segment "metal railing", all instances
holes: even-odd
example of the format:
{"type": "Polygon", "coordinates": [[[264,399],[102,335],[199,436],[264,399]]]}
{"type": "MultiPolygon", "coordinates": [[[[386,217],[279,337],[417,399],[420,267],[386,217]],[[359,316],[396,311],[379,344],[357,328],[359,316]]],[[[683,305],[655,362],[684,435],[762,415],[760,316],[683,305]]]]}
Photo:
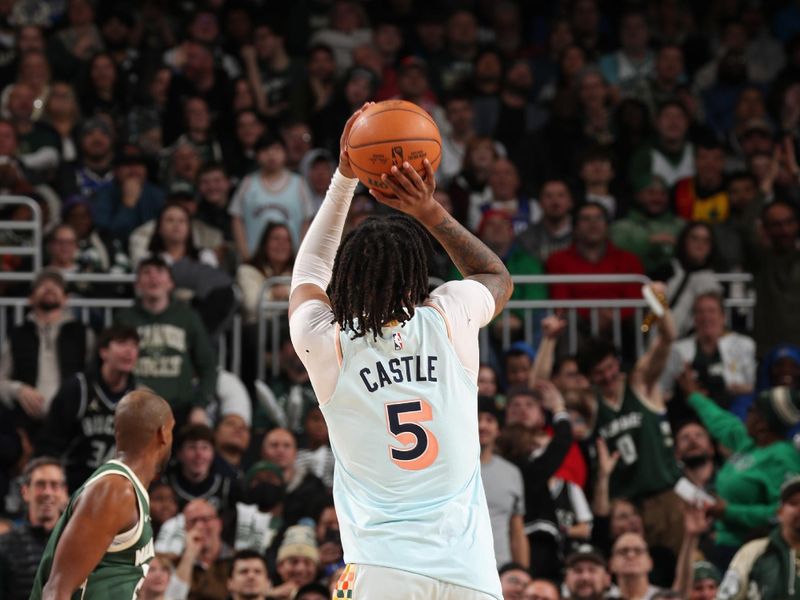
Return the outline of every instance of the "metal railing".
{"type": "Polygon", "coordinates": [[[0,220],[0,232],[27,231],[32,231],[32,245],[15,246],[0,245],[0,255],[31,256],[31,271],[17,271],[0,273],[6,281],[19,281],[32,280],[35,275],[42,267],[42,255],[41,210],[37,202],[28,197],[3,195],[0,199],[0,208],[13,205],[25,205],[32,211],[32,219],[27,221],[0,220]]]}

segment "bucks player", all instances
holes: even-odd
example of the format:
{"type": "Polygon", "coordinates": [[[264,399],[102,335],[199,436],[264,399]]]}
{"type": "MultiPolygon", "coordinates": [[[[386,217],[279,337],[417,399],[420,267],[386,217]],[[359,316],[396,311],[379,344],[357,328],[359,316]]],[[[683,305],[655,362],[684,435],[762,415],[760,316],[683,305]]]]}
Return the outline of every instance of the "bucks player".
{"type": "Polygon", "coordinates": [[[134,598],[154,552],[147,488],[169,460],[174,422],[170,407],[164,399],[148,391],[134,391],[124,397],[117,406],[114,422],[116,447],[115,458],[101,466],[73,495],[51,535],[40,563],[30,598],[34,600],[97,600],[134,598]]]}
{"type": "MultiPolygon", "coordinates": [[[[674,456],[673,441],[664,398],[659,382],[670,354],[671,345],[677,334],[671,310],[665,308],[665,313],[658,323],[658,330],[650,347],[638,360],[629,374],[622,373],[617,352],[613,344],[605,340],[591,340],[582,348],[578,358],[580,369],[590,380],[597,397],[597,408],[595,433],[605,440],[610,451],[618,453],[619,457],[610,480],[610,497],[627,499],[638,504],[642,513],[649,545],[666,546],[678,554],[683,530],[682,514],[679,500],[673,491],[679,472],[674,456]]],[[[665,293],[663,284],[657,283],[652,285],[657,295],[665,293]]]]}
{"type": "Polygon", "coordinates": [[[63,456],[69,492],[73,492],[102,464],[114,456],[114,412],[119,401],[137,385],[133,374],[137,362],[139,337],[135,328],[123,326],[113,326],[103,331],[99,337],[98,350],[101,364],[97,372],[79,373],[64,381],[53,400],[36,445],[37,455],[63,456]]]}
{"type": "Polygon", "coordinates": [[[478,331],[504,307],[514,286],[501,260],[448,214],[432,197],[435,187],[434,172],[426,161],[424,181],[406,162],[384,179],[395,197],[372,191],[377,200],[411,216],[441,243],[466,279],[445,284],[428,295],[427,234],[415,221],[405,216],[369,219],[339,242],[356,183],[344,146],[356,113],[345,126],[339,165],[325,199],[300,248],[295,265],[290,296],[290,330],[298,356],[304,361],[326,421],[335,458],[334,495],[347,567],[337,585],[336,598],[397,600],[424,599],[480,600],[501,597],[488,510],[481,480],[477,418],[478,331]]]}

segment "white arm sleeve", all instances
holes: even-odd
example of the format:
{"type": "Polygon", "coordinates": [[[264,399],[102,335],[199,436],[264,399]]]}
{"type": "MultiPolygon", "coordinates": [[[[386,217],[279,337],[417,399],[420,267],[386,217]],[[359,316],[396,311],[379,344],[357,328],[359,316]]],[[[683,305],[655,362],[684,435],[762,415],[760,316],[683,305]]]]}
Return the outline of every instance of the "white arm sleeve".
{"type": "Polygon", "coordinates": [[[334,260],[341,238],[343,228],[349,208],[358,180],[347,178],[337,169],[333,177],[325,198],[298,251],[293,270],[290,293],[302,284],[314,284],[325,290],[330,282],[334,260]]]}

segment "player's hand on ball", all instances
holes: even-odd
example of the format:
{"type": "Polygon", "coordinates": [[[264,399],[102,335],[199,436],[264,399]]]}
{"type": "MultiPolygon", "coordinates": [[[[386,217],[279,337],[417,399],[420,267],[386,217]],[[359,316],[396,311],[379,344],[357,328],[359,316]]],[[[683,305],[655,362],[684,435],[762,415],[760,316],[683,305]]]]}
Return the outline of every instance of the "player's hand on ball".
{"type": "Polygon", "coordinates": [[[433,168],[428,159],[424,159],[423,164],[425,171],[425,176],[424,180],[419,174],[408,162],[403,162],[401,169],[395,166],[391,167],[391,175],[382,174],[382,180],[393,193],[394,197],[375,189],[370,189],[370,193],[380,202],[418,219],[422,218],[434,208],[439,205],[433,197],[436,186],[433,168]]]}
{"type": "Polygon", "coordinates": [[[338,168],[341,174],[348,178],[355,179],[356,175],[352,169],[347,151],[347,142],[353,125],[361,115],[364,109],[374,102],[366,102],[362,107],[353,113],[346,123],[342,134],[340,138],[340,149],[339,164],[338,168]]]}

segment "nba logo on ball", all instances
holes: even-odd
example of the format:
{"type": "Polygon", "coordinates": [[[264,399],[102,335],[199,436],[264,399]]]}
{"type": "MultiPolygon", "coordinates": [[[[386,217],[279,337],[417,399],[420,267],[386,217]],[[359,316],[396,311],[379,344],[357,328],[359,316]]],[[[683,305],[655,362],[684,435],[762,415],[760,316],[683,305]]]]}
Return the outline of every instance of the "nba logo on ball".
{"type": "Polygon", "coordinates": [[[392,338],[394,343],[394,349],[397,350],[402,350],[403,348],[403,341],[400,333],[398,332],[392,334],[392,338]]]}
{"type": "Polygon", "coordinates": [[[401,167],[404,161],[403,152],[403,146],[393,146],[392,149],[392,160],[393,164],[399,168],[401,167]]]}

